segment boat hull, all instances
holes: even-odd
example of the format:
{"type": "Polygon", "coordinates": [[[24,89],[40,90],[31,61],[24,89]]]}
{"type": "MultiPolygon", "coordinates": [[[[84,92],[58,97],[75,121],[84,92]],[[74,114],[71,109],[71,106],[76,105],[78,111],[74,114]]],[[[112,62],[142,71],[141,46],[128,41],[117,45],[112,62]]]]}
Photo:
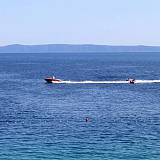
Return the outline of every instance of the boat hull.
{"type": "Polygon", "coordinates": [[[45,78],[45,81],[48,83],[59,83],[63,81],[59,79],[48,78],[45,78]]]}

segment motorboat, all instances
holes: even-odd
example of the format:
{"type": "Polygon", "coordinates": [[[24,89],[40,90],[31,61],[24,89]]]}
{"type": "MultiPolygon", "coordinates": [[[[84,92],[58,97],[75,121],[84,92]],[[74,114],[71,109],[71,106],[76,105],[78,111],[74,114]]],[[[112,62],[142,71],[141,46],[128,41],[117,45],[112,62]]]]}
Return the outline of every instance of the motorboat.
{"type": "Polygon", "coordinates": [[[131,84],[134,84],[135,83],[135,79],[133,79],[129,80],[130,85],[131,84]]]}
{"type": "Polygon", "coordinates": [[[47,83],[59,83],[63,81],[60,79],[56,79],[53,75],[52,77],[48,77],[44,79],[47,83]]]}
{"type": "Polygon", "coordinates": [[[133,84],[135,83],[135,79],[131,79],[129,78],[127,79],[128,83],[133,84]]]}

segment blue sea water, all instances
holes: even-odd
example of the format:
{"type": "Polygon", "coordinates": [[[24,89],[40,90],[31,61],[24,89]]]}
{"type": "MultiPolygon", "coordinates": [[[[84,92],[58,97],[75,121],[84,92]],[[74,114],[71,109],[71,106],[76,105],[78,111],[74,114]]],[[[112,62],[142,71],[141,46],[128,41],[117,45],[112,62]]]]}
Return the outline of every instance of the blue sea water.
{"type": "Polygon", "coordinates": [[[101,81],[124,80],[130,77],[143,80],[156,80],[160,79],[160,53],[56,53],[31,54],[0,54],[0,160],[83,160],[160,160],[160,83],[138,84],[130,85],[132,84],[47,84],[43,79],[47,76],[54,75],[58,78],[66,80],[77,81],[84,81],[88,80],[97,81],[101,81]],[[88,117],[88,121],[86,123],[86,117],[88,117]]]}

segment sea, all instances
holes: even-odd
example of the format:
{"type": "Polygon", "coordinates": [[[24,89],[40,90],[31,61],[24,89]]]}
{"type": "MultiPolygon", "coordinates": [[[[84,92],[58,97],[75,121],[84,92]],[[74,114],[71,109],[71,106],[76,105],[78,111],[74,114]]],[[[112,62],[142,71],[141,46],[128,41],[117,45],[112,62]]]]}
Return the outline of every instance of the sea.
{"type": "Polygon", "coordinates": [[[0,53],[0,160],[160,160],[160,84],[157,80],[160,80],[160,53],[124,53],[119,53],[24,53],[0,53]],[[45,77],[55,76],[56,78],[71,82],[84,82],[82,83],[69,83],[49,84],[44,81],[45,77]],[[145,83],[138,83],[133,84],[123,83],[113,83],[116,81],[124,81],[128,78],[134,78],[145,83]],[[101,81],[109,82],[111,83],[100,83],[101,81]],[[146,83],[145,80],[150,80],[150,83],[146,83]],[[153,83],[155,79],[158,83],[153,83]]]}

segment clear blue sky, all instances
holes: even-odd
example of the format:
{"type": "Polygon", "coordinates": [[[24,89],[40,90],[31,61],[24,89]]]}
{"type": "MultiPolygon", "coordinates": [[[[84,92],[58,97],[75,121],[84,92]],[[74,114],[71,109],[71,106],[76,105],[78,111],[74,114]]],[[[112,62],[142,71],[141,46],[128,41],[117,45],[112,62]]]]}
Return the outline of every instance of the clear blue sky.
{"type": "Polygon", "coordinates": [[[50,43],[55,44],[98,44],[121,45],[160,45],[160,0],[0,0],[0,45],[17,44],[46,44],[50,43]]]}

